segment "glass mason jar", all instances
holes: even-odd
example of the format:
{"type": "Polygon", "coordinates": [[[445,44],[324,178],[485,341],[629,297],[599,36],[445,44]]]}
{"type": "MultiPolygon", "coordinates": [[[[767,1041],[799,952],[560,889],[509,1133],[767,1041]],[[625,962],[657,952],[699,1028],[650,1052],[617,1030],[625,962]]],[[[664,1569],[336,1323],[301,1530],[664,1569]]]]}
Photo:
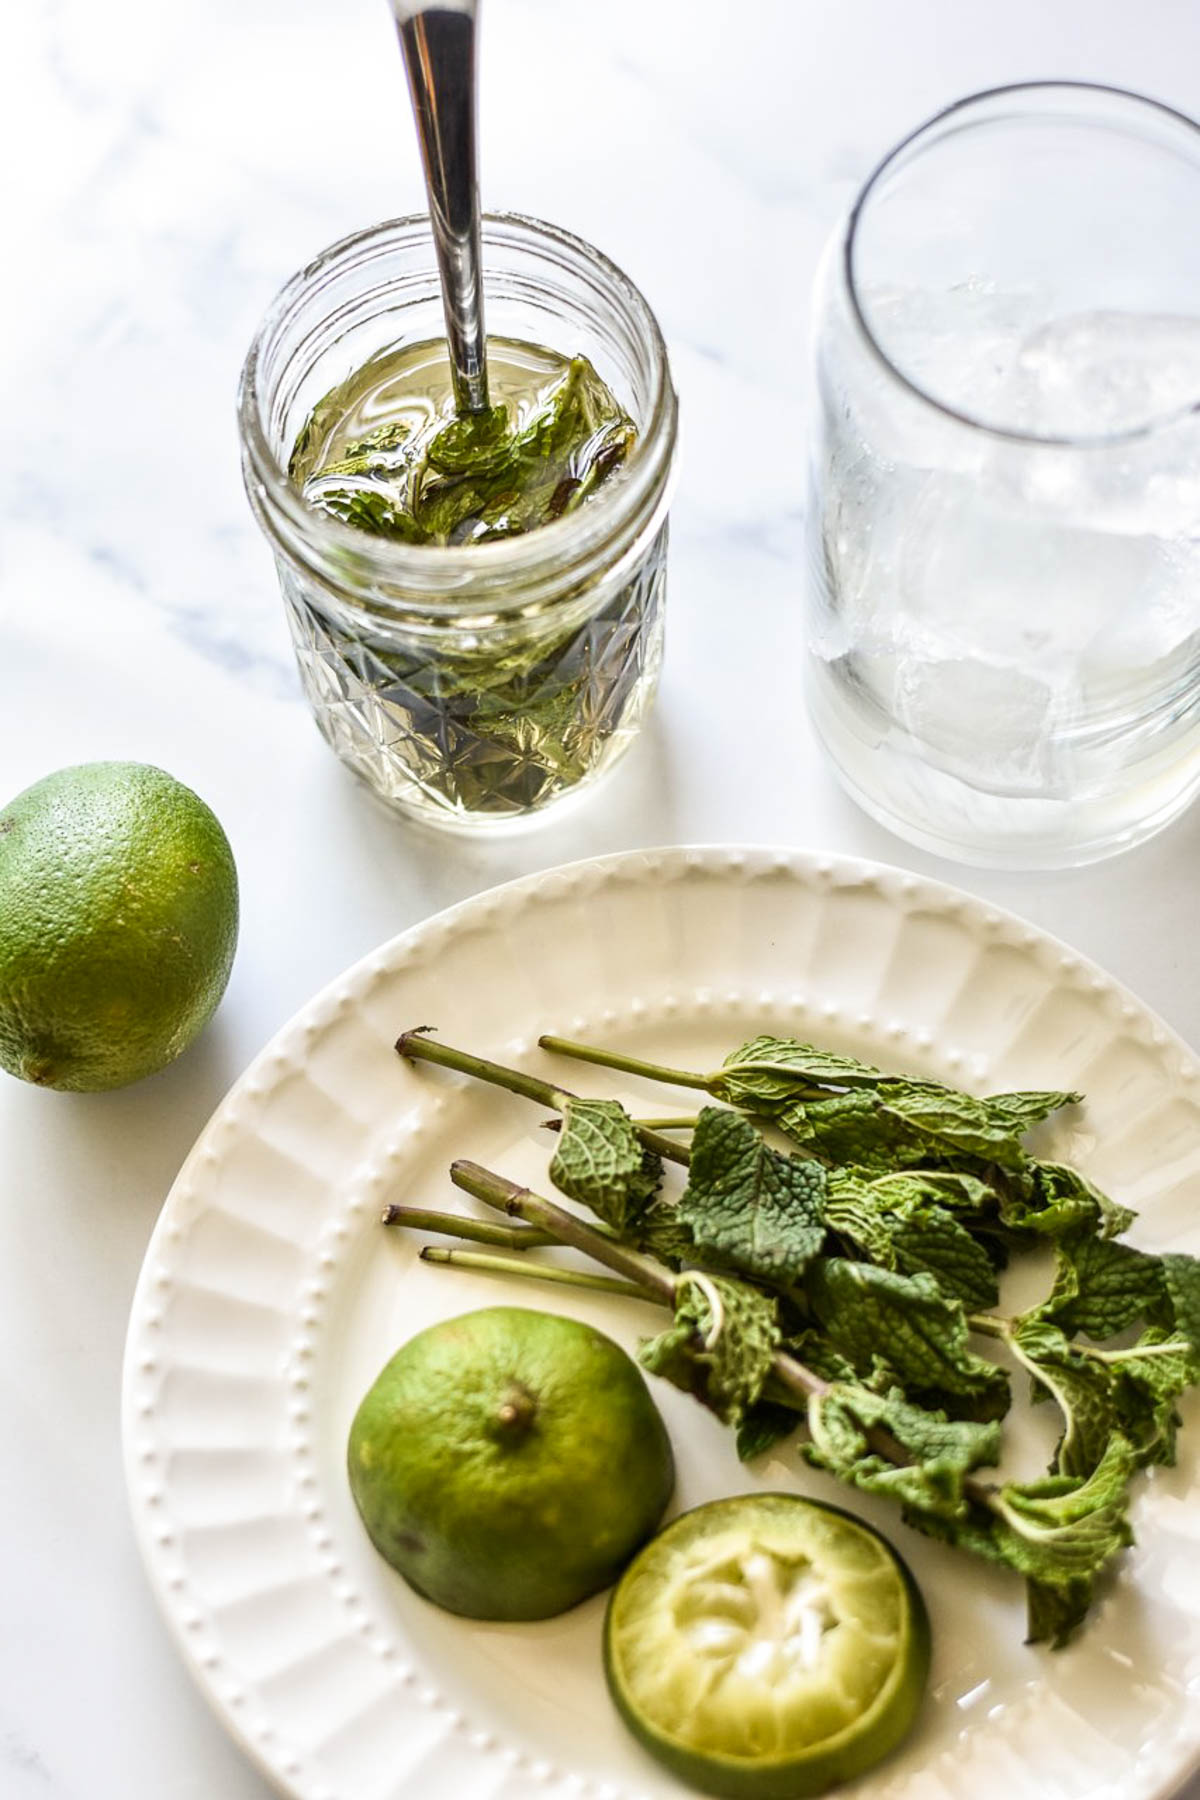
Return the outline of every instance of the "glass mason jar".
{"type": "Polygon", "coordinates": [[[1078,84],[1049,83],[998,90],[962,101],[921,128],[883,159],[828,248],[818,279],[815,326],[817,397],[808,512],[808,691],[814,723],[846,785],[869,813],[919,846],[973,863],[1030,867],[1081,864],[1142,840],[1176,816],[1200,788],[1200,233],[1200,129],[1184,116],[1135,95],[1078,84]]]}
{"type": "Polygon", "coordinates": [[[302,684],[322,733],[339,756],[387,802],[406,815],[451,828],[499,827],[523,819],[594,783],[629,746],[653,698],[662,654],[669,490],[676,436],[676,402],[661,332],[643,297],[618,269],[582,240],[536,220],[501,214],[483,220],[483,253],[488,331],[589,359],[637,426],[637,441],[624,467],[584,506],[523,536],[461,547],[410,545],[375,537],[311,508],[286,476],[292,445],[316,402],[381,349],[444,337],[441,296],[428,220],[421,215],[377,225],[332,246],[284,286],[259,329],[244,366],[238,399],[243,467],[251,507],[274,552],[302,684]]]}

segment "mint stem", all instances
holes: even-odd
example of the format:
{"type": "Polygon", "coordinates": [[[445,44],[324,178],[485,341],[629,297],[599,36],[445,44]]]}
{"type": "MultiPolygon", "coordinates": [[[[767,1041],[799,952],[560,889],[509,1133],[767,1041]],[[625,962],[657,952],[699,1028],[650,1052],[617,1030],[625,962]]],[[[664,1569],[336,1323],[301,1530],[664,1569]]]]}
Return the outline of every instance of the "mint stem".
{"type": "Polygon", "coordinates": [[[425,1246],[420,1253],[422,1261],[493,1275],[515,1276],[582,1289],[620,1295],[661,1305],[665,1303],[663,1296],[642,1285],[621,1278],[568,1269],[532,1261],[525,1258],[491,1253],[452,1249],[439,1246],[425,1246]]]}
{"type": "Polygon", "coordinates": [[[678,1130],[694,1130],[698,1122],[698,1115],[670,1116],[634,1119],[635,1129],[645,1129],[657,1131],[678,1130]]]}
{"type": "Polygon", "coordinates": [[[581,1219],[548,1200],[470,1161],[458,1160],[450,1166],[451,1181],[486,1204],[551,1233],[559,1242],[577,1249],[643,1289],[647,1289],[666,1304],[673,1305],[676,1279],[652,1259],[600,1234],[581,1219]]]}
{"type": "Polygon", "coordinates": [[[648,1079],[673,1085],[709,1090],[712,1077],[656,1064],[612,1051],[586,1045],[550,1034],[539,1036],[539,1046],[550,1052],[648,1079]]]}
{"type": "Polygon", "coordinates": [[[426,1231],[493,1246],[500,1249],[521,1251],[557,1242],[550,1234],[527,1227],[506,1227],[487,1221],[476,1220],[463,1215],[442,1212],[430,1209],[394,1204],[387,1207],[382,1216],[382,1224],[426,1231]]]}
{"type": "Polygon", "coordinates": [[[968,1315],[967,1321],[970,1331],[999,1340],[1006,1340],[1009,1334],[1009,1320],[989,1314],[968,1315]]]}
{"type": "MultiPolygon", "coordinates": [[[[455,1048],[429,1036],[427,1027],[403,1032],[396,1042],[395,1049],[402,1058],[429,1062],[452,1069],[534,1101],[558,1113],[564,1113],[569,1102],[580,1097],[540,1078],[455,1048]]],[[[634,1128],[641,1143],[664,1159],[686,1166],[691,1161],[688,1148],[652,1130],[635,1124],[634,1128]]]]}
{"type": "Polygon", "coordinates": [[[425,1028],[403,1032],[396,1042],[395,1049],[402,1058],[425,1061],[450,1068],[539,1103],[556,1112],[562,1112],[571,1095],[536,1076],[504,1066],[466,1051],[456,1049],[427,1035],[425,1028]]]}

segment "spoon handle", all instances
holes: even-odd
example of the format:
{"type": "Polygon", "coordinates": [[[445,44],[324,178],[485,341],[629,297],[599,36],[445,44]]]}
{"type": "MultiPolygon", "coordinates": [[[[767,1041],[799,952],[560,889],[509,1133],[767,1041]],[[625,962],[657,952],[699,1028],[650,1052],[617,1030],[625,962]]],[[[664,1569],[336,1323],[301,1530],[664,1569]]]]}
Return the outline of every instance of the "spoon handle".
{"type": "Polygon", "coordinates": [[[457,411],[484,412],[488,407],[476,146],[476,0],[391,0],[411,93],[425,175],[439,268],[457,411]]]}

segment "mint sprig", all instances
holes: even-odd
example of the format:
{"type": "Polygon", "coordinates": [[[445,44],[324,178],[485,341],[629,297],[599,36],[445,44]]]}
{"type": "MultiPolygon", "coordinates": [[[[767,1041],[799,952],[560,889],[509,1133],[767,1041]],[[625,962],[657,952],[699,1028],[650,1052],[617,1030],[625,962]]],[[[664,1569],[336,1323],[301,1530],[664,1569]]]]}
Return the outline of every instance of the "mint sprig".
{"type": "MultiPolygon", "coordinates": [[[[642,1342],[643,1366],[695,1397],[736,1431],[739,1456],[760,1455],[801,1427],[805,1460],[855,1489],[894,1500],[910,1527],[1018,1572],[1027,1582],[1029,1639],[1062,1645],[1082,1624],[1106,1569],[1130,1539],[1130,1485],[1140,1469],[1175,1458],[1179,1395],[1200,1380],[1200,1262],[1181,1254],[1149,1255],[1118,1240],[1134,1216],[1067,1164],[1037,1159],[1023,1141],[1026,1132],[1081,1097],[1069,1091],[971,1096],[787,1040],[754,1037],[712,1072],[692,1072],[550,1038],[542,1045],[628,1074],[702,1092],[715,1101],[693,1116],[640,1121],[614,1100],[581,1099],[545,1079],[408,1032],[396,1047],[410,1059],[437,1062],[544,1104],[563,1118],[550,1172],[559,1191],[594,1213],[595,1225],[475,1165],[455,1165],[458,1185],[523,1223],[496,1234],[468,1221],[462,1233],[496,1249],[428,1252],[439,1261],[635,1296],[671,1309],[671,1322],[642,1342]],[[1031,1400],[1058,1408],[1062,1430],[1048,1470],[1038,1480],[997,1482],[980,1474],[999,1461],[1002,1425],[1012,1400],[1008,1375],[976,1346],[998,1340],[1026,1375],[1031,1400]],[[996,1313],[996,1269],[1037,1244],[1053,1245],[1056,1275],[1042,1304],[1013,1319],[996,1313]],[[539,1245],[566,1245],[606,1268],[604,1277],[537,1262],[539,1245]],[[681,1195],[660,1186],[663,1161],[688,1168],[681,1195]]],[[[425,1213],[426,1230],[452,1231],[447,1214],[425,1213]]],[[[418,1224],[418,1208],[395,1207],[395,1223],[418,1224]]]]}

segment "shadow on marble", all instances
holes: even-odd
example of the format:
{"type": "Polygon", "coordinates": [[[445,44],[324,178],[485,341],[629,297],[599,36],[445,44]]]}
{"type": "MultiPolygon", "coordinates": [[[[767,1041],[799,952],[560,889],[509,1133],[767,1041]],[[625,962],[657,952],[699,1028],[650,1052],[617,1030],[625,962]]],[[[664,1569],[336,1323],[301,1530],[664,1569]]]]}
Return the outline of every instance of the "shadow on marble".
{"type": "Polygon", "coordinates": [[[399,817],[369,788],[340,766],[327,830],[344,844],[345,857],[357,862],[366,856],[388,891],[417,892],[420,906],[404,924],[412,924],[479,892],[543,869],[585,858],[628,849],[674,843],[677,838],[677,783],[669,734],[653,715],[624,759],[598,786],[556,812],[495,836],[458,834],[399,817]]]}

